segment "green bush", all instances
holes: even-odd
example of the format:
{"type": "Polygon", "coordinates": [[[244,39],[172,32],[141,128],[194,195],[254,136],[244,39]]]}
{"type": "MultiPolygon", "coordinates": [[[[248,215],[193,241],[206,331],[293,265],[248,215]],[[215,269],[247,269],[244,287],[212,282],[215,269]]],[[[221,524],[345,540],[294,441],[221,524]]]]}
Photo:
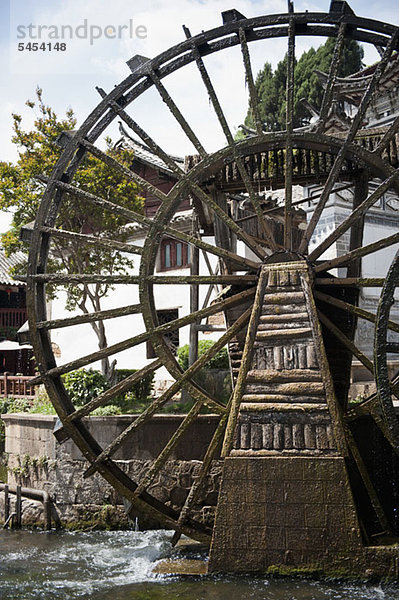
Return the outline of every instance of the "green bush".
{"type": "MultiPolygon", "coordinates": [[[[209,370],[213,369],[218,370],[229,370],[229,362],[227,348],[223,347],[209,360],[205,366],[205,369],[209,370]]],[[[187,344],[178,349],[177,353],[178,361],[183,370],[187,370],[189,365],[189,345],[187,344]]],[[[199,340],[198,345],[198,356],[201,356],[214,345],[215,342],[210,340],[199,340]]]]}
{"type": "MultiPolygon", "coordinates": [[[[76,407],[80,407],[101,394],[109,387],[107,380],[99,371],[81,369],[68,374],[63,377],[65,387],[72,401],[76,407]]],[[[151,373],[134,384],[127,393],[121,394],[112,400],[113,404],[99,408],[102,410],[92,412],[93,415],[100,415],[129,413],[142,409],[144,405],[148,404],[148,399],[151,394],[154,375],[151,373]]],[[[116,384],[138,371],[135,369],[119,369],[115,371],[112,385],[116,384]]]]}
{"type": "MultiPolygon", "coordinates": [[[[134,397],[137,402],[144,402],[150,397],[153,387],[154,379],[154,375],[155,374],[151,373],[143,377],[136,383],[132,386],[129,395],[134,397]]],[[[118,383],[126,378],[131,375],[137,372],[137,369],[117,369],[115,372],[115,383],[118,383]]]]}
{"type": "Polygon", "coordinates": [[[73,403],[77,407],[81,407],[104,392],[107,387],[107,380],[99,371],[91,369],[80,369],[67,374],[62,377],[64,385],[73,403]]]}

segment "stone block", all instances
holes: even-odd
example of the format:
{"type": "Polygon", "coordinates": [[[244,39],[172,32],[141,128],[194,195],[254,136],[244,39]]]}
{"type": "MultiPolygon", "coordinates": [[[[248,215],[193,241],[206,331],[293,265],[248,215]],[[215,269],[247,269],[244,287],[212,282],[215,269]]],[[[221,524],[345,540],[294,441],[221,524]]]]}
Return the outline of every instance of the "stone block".
{"type": "Polygon", "coordinates": [[[321,503],[319,504],[306,504],[304,508],[305,514],[305,527],[327,527],[327,510],[325,504],[321,503]]]}
{"type": "Polygon", "coordinates": [[[286,548],[285,531],[286,531],[284,527],[278,527],[266,526],[266,542],[265,546],[269,550],[283,550],[286,548]]]}
{"type": "Polygon", "coordinates": [[[284,502],[284,482],[278,482],[268,481],[265,486],[265,502],[273,504],[278,504],[284,502]]]}
{"type": "Polygon", "coordinates": [[[314,503],[324,503],[324,490],[322,482],[312,481],[287,481],[284,485],[284,499],[286,503],[305,503],[309,502],[314,503]]]}

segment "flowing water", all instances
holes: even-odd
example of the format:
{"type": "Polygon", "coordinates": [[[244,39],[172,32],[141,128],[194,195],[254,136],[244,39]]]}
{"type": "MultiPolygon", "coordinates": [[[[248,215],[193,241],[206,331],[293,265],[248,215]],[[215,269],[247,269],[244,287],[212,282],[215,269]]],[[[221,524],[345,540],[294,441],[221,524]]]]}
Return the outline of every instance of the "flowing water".
{"type": "Polygon", "coordinates": [[[212,577],[191,579],[183,578],[170,578],[153,574],[152,570],[157,562],[171,553],[170,532],[160,531],[138,532],[89,532],[85,533],[12,531],[0,530],[0,600],[7,600],[170,600],[399,600],[399,586],[391,586],[343,584],[328,582],[321,583],[301,580],[212,577]]]}

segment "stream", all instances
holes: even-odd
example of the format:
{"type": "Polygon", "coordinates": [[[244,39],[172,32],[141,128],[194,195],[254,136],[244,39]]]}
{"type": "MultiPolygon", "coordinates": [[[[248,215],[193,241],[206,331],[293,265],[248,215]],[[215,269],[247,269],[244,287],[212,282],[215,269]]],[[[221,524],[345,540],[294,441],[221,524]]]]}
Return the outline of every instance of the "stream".
{"type": "Polygon", "coordinates": [[[171,555],[170,532],[162,531],[135,532],[131,531],[96,532],[63,532],[13,531],[0,529],[0,600],[7,600],[160,600],[370,600],[399,600],[399,586],[364,585],[351,583],[322,582],[288,579],[263,579],[251,577],[224,577],[172,578],[155,574],[151,571],[160,559],[171,555]]]}

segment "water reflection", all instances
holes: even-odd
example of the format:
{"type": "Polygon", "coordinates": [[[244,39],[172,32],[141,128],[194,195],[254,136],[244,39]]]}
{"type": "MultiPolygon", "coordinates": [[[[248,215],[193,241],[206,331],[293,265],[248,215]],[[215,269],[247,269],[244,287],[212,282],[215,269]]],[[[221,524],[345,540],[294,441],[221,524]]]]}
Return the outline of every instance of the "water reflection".
{"type": "Polygon", "coordinates": [[[119,532],[55,533],[0,530],[0,600],[11,600],[159,600],[391,600],[397,600],[399,596],[399,586],[388,587],[289,580],[269,580],[249,578],[237,578],[171,579],[154,575],[152,570],[157,561],[171,553],[170,533],[162,531],[142,532],[119,532]]]}

